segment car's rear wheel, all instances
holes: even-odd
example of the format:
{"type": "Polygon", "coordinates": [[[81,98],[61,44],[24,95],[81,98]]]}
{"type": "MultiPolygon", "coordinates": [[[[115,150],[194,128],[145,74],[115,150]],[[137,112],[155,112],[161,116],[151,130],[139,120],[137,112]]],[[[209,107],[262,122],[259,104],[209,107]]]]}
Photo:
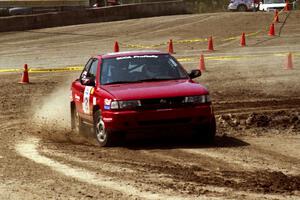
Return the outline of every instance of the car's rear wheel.
{"type": "Polygon", "coordinates": [[[76,108],[71,108],[71,113],[72,117],[71,122],[71,126],[74,133],[82,135],[84,134],[84,125],[82,120],[80,116],[79,117],[79,113],[76,110],[76,108]]]}
{"type": "Polygon", "coordinates": [[[118,145],[121,140],[122,139],[120,134],[117,133],[109,130],[105,127],[105,124],[102,119],[101,113],[99,110],[95,112],[94,117],[94,129],[95,137],[99,145],[99,146],[104,147],[118,145]]]}
{"type": "Polygon", "coordinates": [[[194,132],[194,137],[197,141],[202,142],[208,144],[213,144],[215,139],[216,131],[216,122],[215,117],[212,117],[211,122],[201,126],[197,127],[195,127],[194,132]]]}
{"type": "Polygon", "coordinates": [[[239,12],[243,12],[247,11],[247,7],[244,5],[239,5],[237,8],[237,9],[239,12]]]}

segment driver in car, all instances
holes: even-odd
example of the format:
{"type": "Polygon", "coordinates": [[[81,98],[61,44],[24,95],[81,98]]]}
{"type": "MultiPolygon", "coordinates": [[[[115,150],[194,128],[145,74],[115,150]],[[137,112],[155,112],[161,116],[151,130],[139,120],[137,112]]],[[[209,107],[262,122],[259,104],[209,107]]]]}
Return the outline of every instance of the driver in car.
{"type": "Polygon", "coordinates": [[[158,77],[162,75],[161,68],[161,66],[157,64],[153,63],[145,65],[143,69],[144,73],[144,75],[148,78],[154,78],[158,77]]]}

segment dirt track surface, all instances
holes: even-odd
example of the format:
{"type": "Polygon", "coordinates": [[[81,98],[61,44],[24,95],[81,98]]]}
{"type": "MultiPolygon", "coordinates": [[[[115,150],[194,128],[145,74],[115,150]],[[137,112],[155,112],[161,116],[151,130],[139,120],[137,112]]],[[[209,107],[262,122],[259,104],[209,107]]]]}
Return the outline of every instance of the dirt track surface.
{"type": "MultiPolygon", "coordinates": [[[[109,51],[116,38],[124,44],[133,44],[154,45],[163,43],[171,37],[176,41],[203,38],[214,34],[216,52],[204,52],[206,57],[218,57],[218,59],[206,59],[207,71],[197,80],[210,88],[218,123],[218,134],[215,145],[198,144],[191,140],[187,134],[177,135],[172,134],[130,137],[123,146],[112,148],[99,148],[93,139],[77,136],[71,133],[69,126],[69,87],[71,80],[78,76],[78,72],[50,73],[33,73],[29,75],[32,84],[26,85],[16,84],[21,77],[15,73],[0,73],[0,199],[189,199],[300,199],[300,58],[300,27],[299,22],[300,12],[293,12],[289,15],[282,12],[281,19],[287,21],[276,25],[277,34],[281,28],[280,36],[268,38],[266,28],[272,19],[272,13],[228,13],[176,16],[142,19],[100,24],[93,24],[0,34],[0,68],[21,66],[24,62],[37,67],[56,67],[83,64],[93,54],[109,51]],[[237,39],[227,39],[239,35],[243,31],[256,34],[248,38],[246,48],[239,47],[237,39]],[[287,51],[292,51],[294,55],[294,70],[283,70],[287,51]],[[236,59],[231,58],[238,55],[236,59]]],[[[190,58],[182,63],[188,70],[198,65],[199,53],[206,49],[206,41],[175,44],[176,58],[190,58]]],[[[165,45],[157,45],[156,49],[166,50],[165,45]]]]}

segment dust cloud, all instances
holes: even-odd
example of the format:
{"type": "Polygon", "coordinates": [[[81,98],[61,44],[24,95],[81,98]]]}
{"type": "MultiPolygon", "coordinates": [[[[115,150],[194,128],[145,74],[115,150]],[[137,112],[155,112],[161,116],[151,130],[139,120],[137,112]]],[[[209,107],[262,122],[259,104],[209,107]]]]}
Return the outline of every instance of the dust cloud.
{"type": "Polygon", "coordinates": [[[66,83],[56,88],[53,93],[43,99],[41,105],[36,108],[35,111],[34,117],[34,121],[39,124],[57,129],[71,129],[70,122],[71,121],[70,114],[70,85],[66,83]]]}
{"type": "Polygon", "coordinates": [[[88,144],[92,143],[90,139],[84,136],[74,133],[71,129],[70,101],[70,97],[71,93],[70,90],[70,86],[71,80],[66,81],[66,82],[59,85],[55,88],[51,94],[42,99],[41,103],[34,108],[34,112],[33,121],[34,125],[37,129],[37,135],[43,137],[48,140],[55,142],[64,142],[78,144],[88,144]]]}
{"type": "Polygon", "coordinates": [[[73,134],[71,129],[70,120],[71,122],[70,111],[70,81],[59,85],[54,88],[53,92],[43,98],[38,105],[35,106],[33,110],[33,124],[32,131],[40,137],[56,142],[68,142],[73,141],[70,139],[73,134]]]}

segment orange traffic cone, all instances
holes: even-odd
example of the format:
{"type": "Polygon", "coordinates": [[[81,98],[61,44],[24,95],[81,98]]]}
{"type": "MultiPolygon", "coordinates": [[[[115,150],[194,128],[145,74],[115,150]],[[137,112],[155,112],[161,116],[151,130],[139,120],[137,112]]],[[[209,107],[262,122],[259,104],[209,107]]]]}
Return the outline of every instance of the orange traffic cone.
{"type": "Polygon", "coordinates": [[[24,66],[24,71],[23,72],[21,81],[19,83],[25,84],[29,83],[28,67],[28,66],[26,63],[24,66]]]}
{"type": "Polygon", "coordinates": [[[243,32],[241,37],[240,44],[242,47],[245,47],[246,45],[245,33],[243,32]]]}
{"type": "Polygon", "coordinates": [[[288,52],[286,64],[285,66],[285,69],[289,70],[293,69],[293,68],[292,53],[290,52],[289,54],[288,52]]]}
{"type": "Polygon", "coordinates": [[[273,22],[270,26],[269,32],[269,36],[275,36],[275,27],[273,22]]]}
{"type": "Polygon", "coordinates": [[[290,1],[286,0],[286,4],[284,9],[285,11],[289,11],[290,10],[289,7],[289,2],[290,1]]]}
{"type": "Polygon", "coordinates": [[[213,43],[213,39],[211,35],[208,40],[208,51],[214,51],[213,43]]]}
{"type": "Polygon", "coordinates": [[[114,52],[119,52],[119,45],[117,41],[115,41],[114,48],[114,52]]]}
{"type": "Polygon", "coordinates": [[[278,11],[279,10],[275,9],[274,22],[277,22],[278,24],[279,20],[278,11]]]}
{"type": "Polygon", "coordinates": [[[174,54],[173,44],[172,39],[170,39],[168,45],[168,51],[170,54],[174,54]]]}
{"type": "Polygon", "coordinates": [[[201,72],[207,71],[206,70],[204,56],[202,53],[200,56],[200,61],[199,68],[201,72]]]}
{"type": "Polygon", "coordinates": [[[278,23],[279,21],[279,16],[277,14],[274,19],[274,21],[278,23]]]}

